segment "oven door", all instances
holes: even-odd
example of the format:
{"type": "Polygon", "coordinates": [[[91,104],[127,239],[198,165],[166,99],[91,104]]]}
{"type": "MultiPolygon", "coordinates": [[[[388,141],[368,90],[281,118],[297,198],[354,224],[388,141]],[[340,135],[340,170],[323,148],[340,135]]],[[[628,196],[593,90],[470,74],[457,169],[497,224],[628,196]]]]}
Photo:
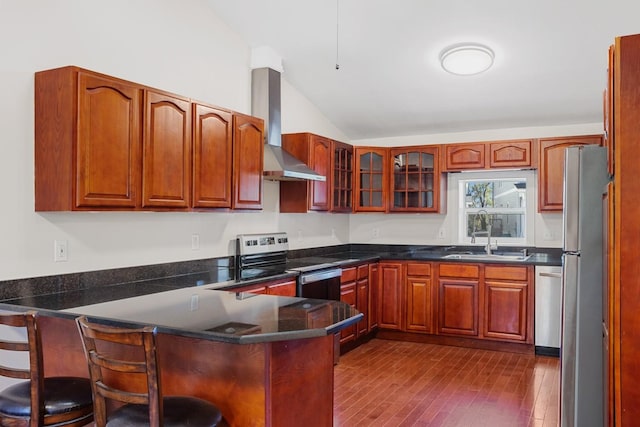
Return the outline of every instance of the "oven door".
{"type": "Polygon", "coordinates": [[[340,300],[340,280],[342,271],[341,268],[329,268],[320,270],[301,272],[297,280],[297,295],[304,298],[333,300],[340,300]]]}

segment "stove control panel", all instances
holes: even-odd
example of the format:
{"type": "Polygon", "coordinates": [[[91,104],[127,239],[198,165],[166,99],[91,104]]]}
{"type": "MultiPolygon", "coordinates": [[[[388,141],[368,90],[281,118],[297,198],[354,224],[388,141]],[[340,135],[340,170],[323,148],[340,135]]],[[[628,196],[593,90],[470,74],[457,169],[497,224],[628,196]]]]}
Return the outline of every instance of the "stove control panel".
{"type": "Polygon", "coordinates": [[[280,233],[258,234],[245,234],[237,236],[237,241],[238,255],[259,254],[265,253],[287,251],[288,249],[288,237],[286,233],[280,233]]]}

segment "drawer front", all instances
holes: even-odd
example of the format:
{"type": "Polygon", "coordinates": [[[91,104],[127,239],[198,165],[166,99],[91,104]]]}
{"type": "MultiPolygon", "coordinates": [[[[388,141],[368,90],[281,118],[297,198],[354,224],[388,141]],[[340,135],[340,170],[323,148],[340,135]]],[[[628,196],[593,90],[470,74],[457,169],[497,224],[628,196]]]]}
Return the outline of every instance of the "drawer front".
{"type": "Polygon", "coordinates": [[[472,264],[454,263],[448,264],[444,263],[439,265],[439,276],[442,277],[472,278],[479,278],[479,272],[480,266],[476,264],[472,264]]]}
{"type": "Polygon", "coordinates": [[[488,279],[508,280],[527,281],[528,279],[528,266],[495,265],[491,265],[487,264],[485,267],[485,278],[488,279]]]}
{"type": "Polygon", "coordinates": [[[351,267],[347,268],[342,268],[341,283],[343,283],[352,282],[356,280],[357,276],[357,268],[355,267],[351,267]]]}
{"type": "Polygon", "coordinates": [[[407,276],[431,276],[431,263],[407,263],[407,276]]]}
{"type": "Polygon", "coordinates": [[[357,276],[358,280],[365,278],[367,278],[369,274],[369,266],[368,264],[364,264],[357,267],[357,276]]]}

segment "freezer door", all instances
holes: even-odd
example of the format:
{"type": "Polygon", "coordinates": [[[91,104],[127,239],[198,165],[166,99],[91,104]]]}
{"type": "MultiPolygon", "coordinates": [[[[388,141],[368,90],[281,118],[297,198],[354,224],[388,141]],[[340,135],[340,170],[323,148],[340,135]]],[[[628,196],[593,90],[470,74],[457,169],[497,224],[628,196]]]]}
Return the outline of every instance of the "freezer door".
{"type": "Polygon", "coordinates": [[[576,340],[577,296],[578,270],[579,256],[570,254],[563,254],[562,304],[562,344],[560,353],[561,355],[561,388],[560,393],[561,407],[560,411],[561,427],[574,427],[575,419],[575,400],[577,396],[575,375],[576,365],[576,340]]]}
{"type": "Polygon", "coordinates": [[[563,247],[565,252],[575,252],[579,250],[579,223],[580,217],[579,213],[580,193],[580,165],[581,147],[578,146],[574,147],[569,147],[565,149],[565,164],[564,177],[563,200],[563,247]]]}

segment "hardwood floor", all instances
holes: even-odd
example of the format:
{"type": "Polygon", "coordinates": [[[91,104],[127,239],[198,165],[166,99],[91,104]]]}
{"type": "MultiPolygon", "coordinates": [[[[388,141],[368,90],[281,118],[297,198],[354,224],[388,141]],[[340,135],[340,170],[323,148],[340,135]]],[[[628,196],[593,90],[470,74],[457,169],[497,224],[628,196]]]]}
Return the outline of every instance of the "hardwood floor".
{"type": "Polygon", "coordinates": [[[341,357],[339,364],[335,366],[334,427],[372,426],[426,426],[513,427],[517,426],[554,427],[558,426],[559,378],[560,363],[558,358],[407,342],[373,339],[341,357]]]}

